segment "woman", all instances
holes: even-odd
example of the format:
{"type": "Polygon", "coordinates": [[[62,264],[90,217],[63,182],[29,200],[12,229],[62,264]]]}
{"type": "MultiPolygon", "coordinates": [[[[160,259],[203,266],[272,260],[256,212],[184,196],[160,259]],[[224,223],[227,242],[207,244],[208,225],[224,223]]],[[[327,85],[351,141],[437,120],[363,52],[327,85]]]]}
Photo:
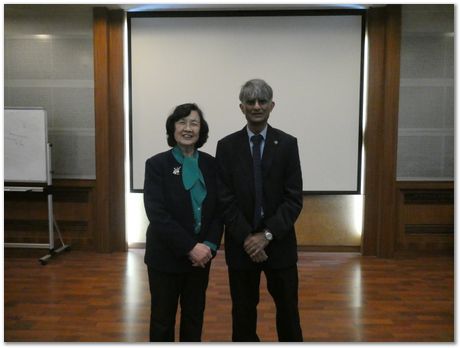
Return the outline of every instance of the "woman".
{"type": "Polygon", "coordinates": [[[144,204],[150,224],[147,229],[145,263],[147,263],[151,298],[150,341],[174,341],[175,319],[179,299],[181,308],[180,331],[180,341],[192,342],[201,340],[201,336],[205,303],[205,295],[208,283],[210,260],[215,256],[220,243],[223,228],[217,205],[217,189],[215,159],[208,154],[197,150],[205,143],[208,137],[208,126],[201,111],[196,104],[189,103],[177,106],[166,122],[167,140],[172,149],[154,156],[146,161],[144,189],[144,204]]]}

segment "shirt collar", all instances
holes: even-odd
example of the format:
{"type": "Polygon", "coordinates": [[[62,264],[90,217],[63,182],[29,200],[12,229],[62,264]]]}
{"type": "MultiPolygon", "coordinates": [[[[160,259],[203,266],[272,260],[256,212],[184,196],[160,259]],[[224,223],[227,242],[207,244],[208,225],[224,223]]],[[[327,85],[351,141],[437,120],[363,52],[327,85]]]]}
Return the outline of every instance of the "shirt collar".
{"type": "MultiPolygon", "coordinates": [[[[258,134],[261,134],[263,138],[264,141],[266,139],[267,129],[268,129],[268,125],[266,125],[264,129],[258,134]]],[[[251,137],[256,134],[254,133],[250,130],[248,126],[246,126],[246,128],[249,140],[251,140],[251,137]]]]}

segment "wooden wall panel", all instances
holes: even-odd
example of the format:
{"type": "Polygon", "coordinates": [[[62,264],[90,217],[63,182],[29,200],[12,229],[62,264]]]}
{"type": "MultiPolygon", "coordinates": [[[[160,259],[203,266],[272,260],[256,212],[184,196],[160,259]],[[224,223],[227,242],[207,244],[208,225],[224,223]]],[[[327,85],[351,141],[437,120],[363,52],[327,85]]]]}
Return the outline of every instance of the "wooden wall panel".
{"type": "Polygon", "coordinates": [[[355,210],[360,209],[359,200],[360,198],[354,195],[321,195],[319,196],[305,196],[303,202],[303,209],[296,223],[296,229],[298,245],[302,250],[350,250],[359,251],[361,242],[361,228],[359,220],[360,214],[355,210]]]}
{"type": "Polygon", "coordinates": [[[379,238],[379,246],[377,255],[383,257],[392,257],[394,250],[396,223],[396,179],[397,157],[397,144],[399,101],[400,69],[401,16],[401,6],[387,6],[387,17],[385,41],[385,73],[384,77],[385,81],[383,112],[384,117],[383,134],[383,146],[378,158],[382,161],[381,173],[382,179],[380,188],[382,193],[381,197],[382,201],[380,219],[381,228],[379,238]]]}
{"type": "Polygon", "coordinates": [[[123,251],[127,249],[125,234],[124,187],[124,133],[123,68],[123,36],[124,14],[123,10],[116,10],[110,11],[105,8],[94,8],[94,63],[95,97],[96,139],[96,197],[97,225],[96,246],[97,250],[102,252],[123,251]]]}
{"type": "Polygon", "coordinates": [[[397,234],[395,250],[395,254],[416,253],[453,253],[454,249],[454,186],[453,182],[398,182],[398,200],[397,207],[398,215],[397,234]]]}
{"type": "Polygon", "coordinates": [[[123,41],[123,31],[125,20],[125,13],[121,10],[109,11],[109,84],[110,88],[109,99],[110,129],[110,219],[110,237],[111,250],[116,251],[127,251],[127,246],[125,232],[125,182],[124,169],[125,149],[124,90],[123,41]]]}
{"type": "Polygon", "coordinates": [[[400,47],[401,8],[398,4],[384,7],[370,9],[368,17],[369,53],[367,126],[364,136],[364,141],[366,157],[364,215],[364,225],[362,243],[362,254],[367,255],[375,255],[381,257],[393,257],[396,228],[396,160],[399,94],[400,47]]]}
{"type": "Polygon", "coordinates": [[[368,32],[368,95],[367,122],[363,138],[365,153],[365,164],[364,207],[362,244],[362,251],[363,255],[377,255],[378,247],[378,236],[381,234],[380,229],[379,218],[381,210],[381,168],[382,164],[379,157],[382,147],[383,140],[382,135],[383,120],[384,80],[385,23],[386,13],[383,8],[371,8],[368,12],[367,18],[368,32]]]}
{"type": "MultiPolygon", "coordinates": [[[[95,213],[94,209],[95,201],[95,182],[91,180],[54,180],[53,207],[55,217],[65,243],[71,245],[72,249],[95,250],[94,238],[95,232],[95,213]]],[[[4,242],[9,243],[48,243],[48,215],[47,196],[42,193],[27,193],[5,192],[4,199],[4,242]]],[[[56,232],[56,247],[61,246],[56,232]]]]}
{"type": "Polygon", "coordinates": [[[400,215],[402,213],[403,218],[406,224],[442,224],[448,221],[453,222],[454,210],[453,204],[441,204],[435,205],[438,203],[430,204],[426,204],[418,205],[414,204],[410,205],[400,202],[404,205],[399,206],[400,215]]]}
{"type": "Polygon", "coordinates": [[[109,203],[110,193],[110,170],[109,159],[110,155],[109,140],[109,81],[108,58],[109,54],[108,43],[108,11],[104,8],[95,8],[94,13],[94,31],[93,35],[94,45],[94,65],[95,99],[96,145],[96,209],[97,213],[96,228],[98,232],[95,238],[96,250],[104,252],[110,252],[110,207],[109,203]]]}

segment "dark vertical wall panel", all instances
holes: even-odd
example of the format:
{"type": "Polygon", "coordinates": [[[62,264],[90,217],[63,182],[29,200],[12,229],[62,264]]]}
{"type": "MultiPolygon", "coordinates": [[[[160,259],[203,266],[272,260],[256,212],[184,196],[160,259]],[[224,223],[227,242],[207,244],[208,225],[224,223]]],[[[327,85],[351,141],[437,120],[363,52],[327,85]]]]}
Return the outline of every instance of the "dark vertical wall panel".
{"type": "Polygon", "coordinates": [[[368,117],[365,137],[366,157],[366,176],[364,214],[364,226],[362,242],[362,254],[367,255],[376,255],[382,257],[392,257],[394,250],[394,244],[396,229],[396,160],[399,94],[400,46],[400,26],[401,10],[399,5],[391,5],[383,8],[371,8],[369,12],[369,76],[368,117]]]}
{"type": "Polygon", "coordinates": [[[123,87],[123,24],[124,14],[123,10],[109,11],[104,8],[94,8],[94,64],[95,86],[96,148],[96,234],[96,250],[106,252],[126,250],[124,222],[124,172],[123,168],[124,146],[123,87]]]}

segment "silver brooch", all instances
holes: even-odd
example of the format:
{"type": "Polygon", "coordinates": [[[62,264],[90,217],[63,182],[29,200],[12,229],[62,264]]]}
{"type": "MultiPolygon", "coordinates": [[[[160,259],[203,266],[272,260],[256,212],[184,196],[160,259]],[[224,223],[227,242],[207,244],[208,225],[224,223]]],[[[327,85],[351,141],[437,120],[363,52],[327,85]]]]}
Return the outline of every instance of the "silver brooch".
{"type": "Polygon", "coordinates": [[[277,139],[276,141],[275,139],[274,144],[277,145],[278,143],[277,139]]]}
{"type": "Polygon", "coordinates": [[[180,171],[181,167],[176,167],[174,168],[172,173],[175,175],[180,175],[180,171]]]}

